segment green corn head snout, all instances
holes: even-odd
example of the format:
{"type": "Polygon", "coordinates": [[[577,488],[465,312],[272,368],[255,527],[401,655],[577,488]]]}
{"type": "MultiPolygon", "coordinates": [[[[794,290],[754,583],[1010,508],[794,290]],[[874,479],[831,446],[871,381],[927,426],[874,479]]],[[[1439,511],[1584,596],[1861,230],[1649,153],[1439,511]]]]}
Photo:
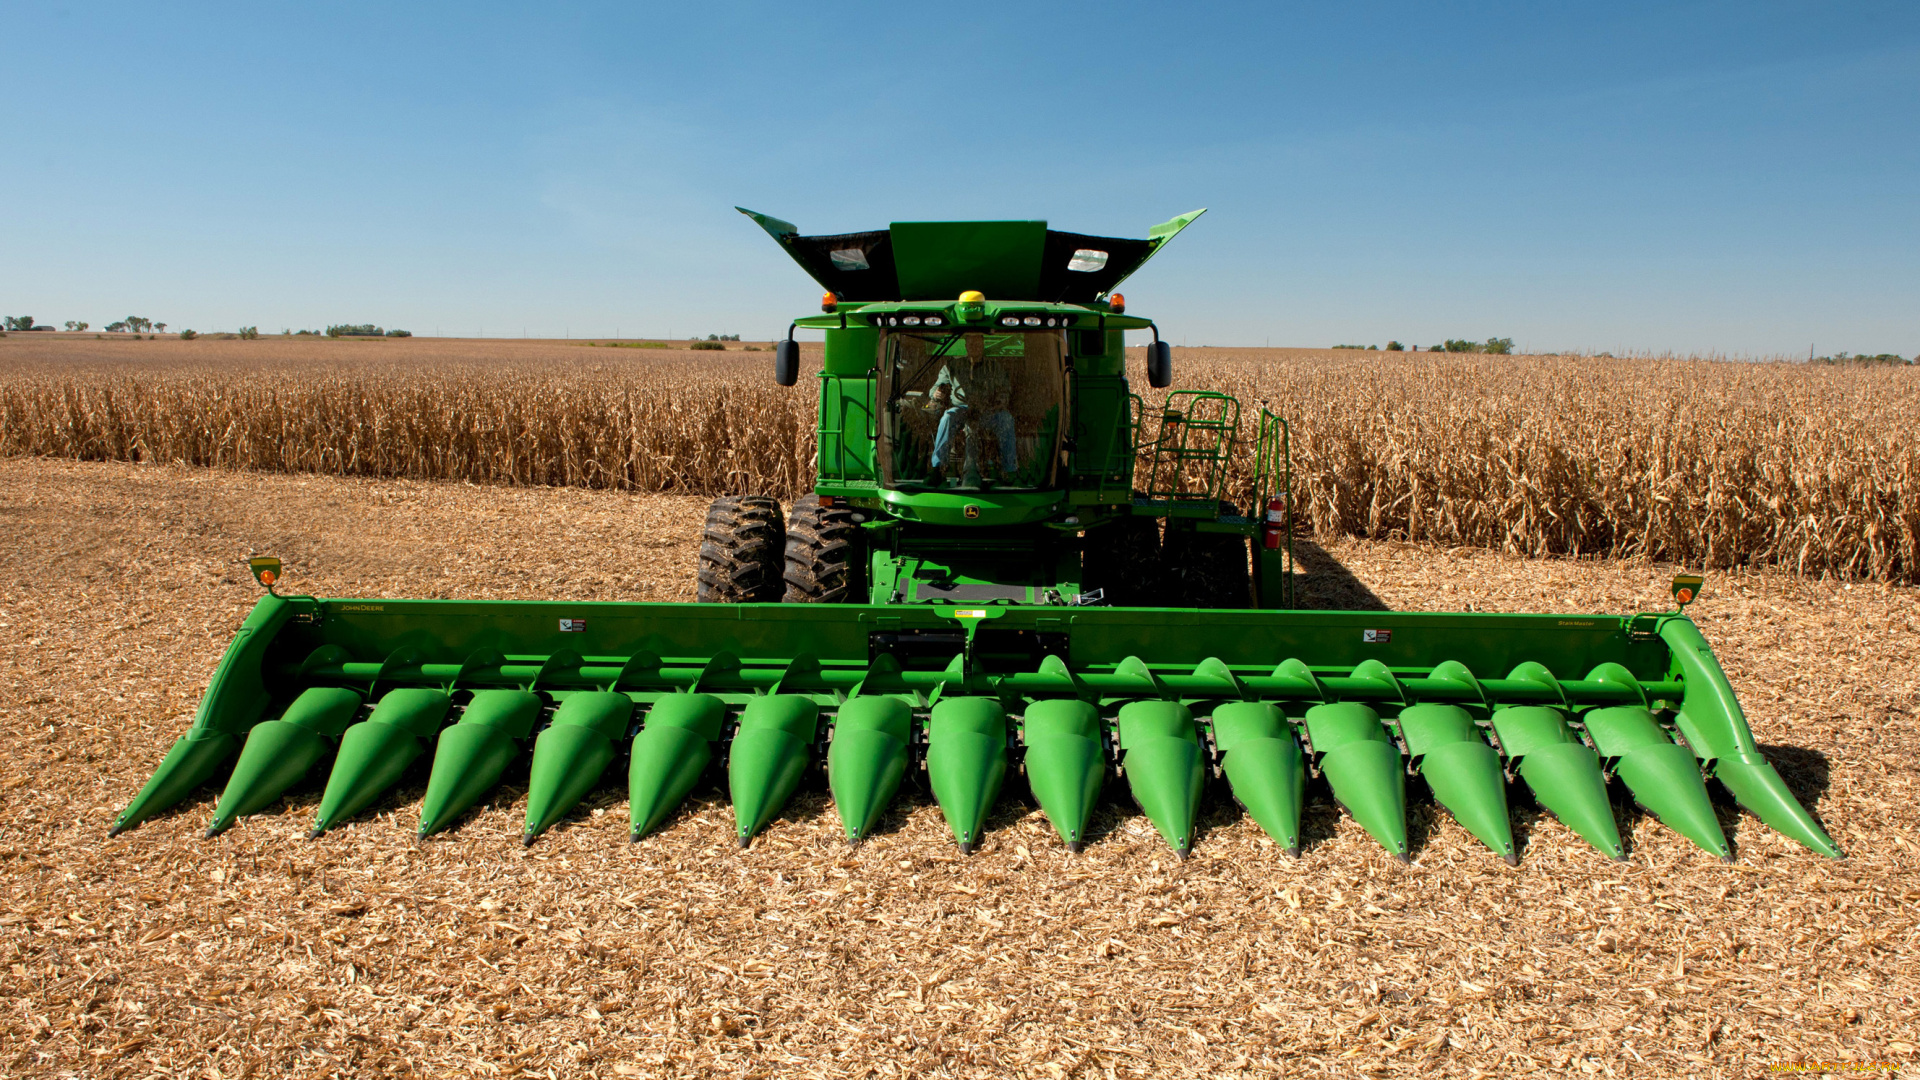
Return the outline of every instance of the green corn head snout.
{"type": "Polygon", "coordinates": [[[1300,827],[1307,781],[1304,754],[1295,729],[1278,706],[1262,702],[1233,702],[1216,707],[1212,715],[1212,731],[1221,766],[1236,800],[1272,840],[1297,857],[1301,850],[1300,827]]]}
{"type": "Polygon", "coordinates": [[[899,788],[909,764],[913,724],[912,708],[904,701],[888,696],[852,698],[839,710],[833,726],[833,738],[828,755],[829,786],[848,840],[857,843],[871,834],[899,788]]]}
{"type": "Polygon", "coordinates": [[[333,751],[337,740],[352,723],[363,703],[361,695],[350,689],[334,687],[312,687],[303,691],[278,719],[259,724],[250,730],[207,831],[211,835],[227,828],[239,818],[264,810],[333,751]]]}
{"type": "Polygon", "coordinates": [[[953,653],[901,663],[879,642],[959,640],[952,611],[933,605],[724,605],[323,600],[269,596],[261,600],[219,666],[192,726],[112,825],[119,833],[185,800],[204,784],[223,784],[210,832],[271,806],[296,782],[325,780],[313,830],[341,828],[391,792],[416,763],[433,756],[418,832],[446,829],[523,761],[528,769],[524,836],[529,842],[587,798],[626,754],[632,836],[662,828],[696,785],[725,777],[743,845],[778,815],[811,770],[821,765],[849,840],[869,837],[906,778],[922,770],[958,845],[979,846],[1008,769],[1016,765],[1065,846],[1079,848],[1111,769],[1176,853],[1191,850],[1209,771],[1281,849],[1299,851],[1302,806],[1314,778],[1392,856],[1407,857],[1406,776],[1420,776],[1436,802],[1499,857],[1515,858],[1507,785],[1513,784],[1607,857],[1623,857],[1615,792],[1716,857],[1732,854],[1707,794],[1714,780],[1764,823],[1825,856],[1840,852],[1760,753],[1725,677],[1692,622],[1679,615],[1633,617],[1009,607],[953,653]],[[1024,660],[991,635],[1052,635],[1058,647],[1024,660]]]}
{"type": "Polygon", "coordinates": [[[971,853],[980,841],[986,817],[1001,789],[1007,766],[1007,715],[997,700],[980,697],[961,697],[944,699],[931,708],[926,759],[929,784],[962,853],[971,853]]]}
{"type": "Polygon", "coordinates": [[[1023,730],[1025,750],[1024,767],[1031,792],[1070,853],[1080,851],[1085,841],[1087,827],[1105,781],[1106,765],[1101,718],[1097,706],[1077,698],[1036,700],[1025,711],[1023,730]]]}
{"type": "Polygon", "coordinates": [[[1541,806],[1590,843],[1596,849],[1614,859],[1624,859],[1624,850],[1605,780],[1595,753],[1574,734],[1558,709],[1533,705],[1495,710],[1492,724],[1508,757],[1541,806]]]}
{"type": "Polygon", "coordinates": [[[1136,803],[1178,855],[1185,858],[1191,850],[1204,775],[1201,750],[1193,715],[1186,706],[1174,701],[1138,701],[1122,706],[1116,720],[1123,768],[1136,803]]]}
{"type": "Polygon", "coordinates": [[[340,740],[335,764],[328,780],[311,834],[315,838],[339,822],[361,811],[391,787],[437,734],[451,706],[450,695],[435,689],[401,688],[384,695],[368,719],[345,730],[340,740]]]}
{"type": "Polygon", "coordinates": [[[1426,780],[1437,802],[1479,840],[1511,864],[1517,864],[1500,757],[1481,736],[1469,712],[1457,705],[1412,705],[1399,713],[1399,726],[1419,774],[1426,780]]]}
{"type": "Polygon", "coordinates": [[[482,690],[474,693],[457,723],[440,731],[428,785],[421,807],[418,835],[424,837],[446,828],[497,784],[509,766],[520,758],[540,716],[543,701],[536,695],[520,690],[482,690]]]}
{"type": "Polygon", "coordinates": [[[739,726],[732,743],[728,777],[739,845],[744,848],[784,807],[798,787],[810,760],[810,748],[818,732],[820,705],[812,698],[797,694],[776,694],[751,700],[740,715],[739,726]]]}
{"type": "Polygon", "coordinates": [[[1321,773],[1325,776],[1337,803],[1347,810],[1359,825],[1394,856],[1404,861],[1409,853],[1405,815],[1405,774],[1401,752],[1383,727],[1375,710],[1365,704],[1342,702],[1315,706],[1307,711],[1306,724],[1321,773]]]}
{"type": "Polygon", "coordinates": [[[647,712],[642,729],[633,737],[629,770],[630,836],[636,841],[660,827],[693,789],[714,757],[713,745],[722,737],[726,704],[709,694],[676,693],[661,696],[647,712]]]}
{"type": "Polygon", "coordinates": [[[523,843],[529,844],[574,808],[596,787],[624,739],[635,703],[624,694],[604,691],[582,691],[567,696],[554,711],[551,724],[536,738],[530,767],[523,843]]]}
{"type": "Polygon", "coordinates": [[[1638,707],[1592,709],[1583,716],[1587,734],[1637,801],[1659,819],[1707,851],[1724,858],[1730,858],[1730,849],[1722,832],[1692,752],[1674,743],[1660,728],[1648,710],[1638,707]]]}

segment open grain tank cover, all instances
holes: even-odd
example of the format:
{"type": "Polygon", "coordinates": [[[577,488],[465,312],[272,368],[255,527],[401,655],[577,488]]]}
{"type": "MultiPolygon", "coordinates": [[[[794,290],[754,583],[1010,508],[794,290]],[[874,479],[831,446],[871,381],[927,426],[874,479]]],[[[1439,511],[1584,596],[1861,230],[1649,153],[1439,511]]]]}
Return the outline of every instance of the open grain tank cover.
{"type": "Polygon", "coordinates": [[[1197,209],[1151,228],[1147,239],[1104,237],[1050,230],[1045,221],[895,222],[885,230],[803,237],[791,223],[737,207],[764,228],[822,286],[846,302],[950,300],[965,290],[979,290],[993,300],[1026,300],[1063,303],[1089,303],[1105,295],[1147,261],[1161,247],[1206,211],[1197,209]]]}

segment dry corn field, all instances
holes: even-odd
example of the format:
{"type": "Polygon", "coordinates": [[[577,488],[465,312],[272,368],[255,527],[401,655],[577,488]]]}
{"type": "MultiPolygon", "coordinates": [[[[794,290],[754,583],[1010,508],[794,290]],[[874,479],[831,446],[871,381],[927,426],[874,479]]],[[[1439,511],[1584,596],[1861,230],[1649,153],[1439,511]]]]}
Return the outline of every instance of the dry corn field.
{"type": "MultiPolygon", "coordinates": [[[[0,953],[0,1075],[30,1077],[777,1077],[1111,1078],[1320,1076],[1759,1077],[1825,1062],[1888,1070],[1920,1064],[1920,607],[1913,587],[1797,578],[1773,570],[1721,573],[1691,610],[1715,645],[1766,753],[1850,857],[1820,859],[1730,807],[1719,808],[1739,861],[1723,865],[1640,812],[1621,808],[1631,862],[1612,863],[1528,803],[1513,807],[1524,859],[1510,868],[1414,790],[1414,865],[1402,868],[1322,795],[1308,802],[1306,852],[1290,859],[1213,786],[1192,860],[1180,863],[1117,788],[1094,818],[1095,841],[1072,857],[1012,781],[976,856],[961,859],[925,790],[906,790],[876,837],[850,850],[824,790],[806,789],[749,851],[736,848],[725,794],[709,788],[646,842],[628,844],[624,783],[616,776],[533,848],[518,844],[525,781],[512,779],[458,829],[420,845],[412,837],[424,774],[320,841],[304,839],[320,789],[311,783],[217,839],[202,839],[212,791],[110,843],[104,829],[180,733],[235,627],[258,594],[239,559],[253,549],[287,556],[294,588],[324,595],[689,600],[705,499],[548,487],[514,487],[0,458],[0,953]]],[[[1342,539],[1308,550],[1305,593],[1338,603],[1354,575],[1393,608],[1630,612],[1664,601],[1663,570],[1638,561],[1530,559],[1481,550],[1342,539]]]]}
{"type": "MultiPolygon", "coordinates": [[[[1920,372],[1776,364],[1276,350],[1176,350],[1176,385],[1233,392],[1252,410],[1262,401],[1291,422],[1295,502],[1313,534],[1479,547],[1517,554],[1643,557],[1701,567],[1774,566],[1805,575],[1904,582],[1920,577],[1920,372]]],[[[809,481],[815,399],[808,389],[772,386],[769,353],[588,348],[579,343],[421,340],[106,341],[14,336],[0,342],[0,453],[296,472],[703,495],[749,491],[790,498],[809,481]]],[[[1252,447],[1242,440],[1227,494],[1243,499],[1252,486],[1252,447]]]]}

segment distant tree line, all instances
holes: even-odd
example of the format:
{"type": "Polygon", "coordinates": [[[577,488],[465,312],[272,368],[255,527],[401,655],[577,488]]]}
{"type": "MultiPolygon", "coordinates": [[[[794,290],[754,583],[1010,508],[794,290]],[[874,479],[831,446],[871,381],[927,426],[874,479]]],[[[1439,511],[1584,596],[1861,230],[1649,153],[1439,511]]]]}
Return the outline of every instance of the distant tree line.
{"type": "MultiPolygon", "coordinates": [[[[323,333],[329,337],[372,337],[407,338],[412,336],[411,332],[403,329],[388,330],[373,324],[341,324],[328,326],[323,333]]],[[[168,324],[142,316],[130,315],[101,327],[104,332],[154,335],[167,332],[168,324]]],[[[34,316],[0,316],[0,322],[5,332],[54,331],[54,326],[36,323],[34,316]]],[[[218,338],[258,339],[258,326],[242,326],[236,332],[211,335],[218,338]]],[[[68,332],[82,332],[91,329],[89,321],[67,320],[63,325],[68,332]]],[[[305,329],[297,331],[287,329],[282,331],[282,336],[321,336],[323,331],[305,329]]],[[[190,340],[203,336],[191,330],[184,330],[179,333],[183,339],[190,340]]],[[[711,340],[740,340],[737,335],[730,338],[710,336],[711,340]]]]}
{"type": "Polygon", "coordinates": [[[1850,354],[1843,351],[1830,356],[1813,357],[1810,363],[1826,365],[1908,365],[1920,363],[1920,356],[1916,356],[1914,360],[1909,360],[1902,355],[1888,353],[1872,354],[1850,354]]]}
{"type": "MultiPolygon", "coordinates": [[[[1493,337],[1483,342],[1478,342],[1460,339],[1448,339],[1441,344],[1432,346],[1428,352],[1477,353],[1501,355],[1510,355],[1513,350],[1513,339],[1493,337]]],[[[1338,350],[1360,350],[1379,351],[1380,347],[1376,345],[1361,345],[1341,344],[1332,347],[1338,350]]],[[[1400,352],[1407,349],[1400,341],[1390,341],[1385,347],[1385,351],[1400,352]]]]}
{"type": "Polygon", "coordinates": [[[139,316],[129,316],[123,319],[107,325],[104,329],[109,332],[158,333],[165,332],[167,324],[163,322],[156,322],[148,318],[139,316]]]}
{"type": "MultiPolygon", "coordinates": [[[[121,333],[152,334],[165,332],[168,324],[140,316],[129,316],[103,327],[106,332],[121,333]]],[[[56,327],[36,323],[33,316],[4,316],[4,328],[8,331],[55,331],[56,327]]],[[[66,320],[63,325],[68,332],[81,332],[90,329],[90,322],[76,320],[66,320]]]]}
{"type": "Polygon", "coordinates": [[[349,324],[329,325],[325,331],[325,335],[332,338],[349,337],[384,337],[403,338],[412,336],[410,331],[400,329],[386,330],[376,325],[370,324],[349,324]]]}

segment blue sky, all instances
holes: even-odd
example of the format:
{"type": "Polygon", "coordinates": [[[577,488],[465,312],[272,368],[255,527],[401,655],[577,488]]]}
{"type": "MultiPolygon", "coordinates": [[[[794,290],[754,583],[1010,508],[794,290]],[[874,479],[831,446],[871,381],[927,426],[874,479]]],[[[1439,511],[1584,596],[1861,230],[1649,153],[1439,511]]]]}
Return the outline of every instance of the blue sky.
{"type": "Polygon", "coordinates": [[[1181,343],[1314,345],[1508,336],[1537,349],[1920,352],[1920,8],[1910,2],[1828,3],[1141,5],[1093,4],[953,5],[1,4],[0,109],[8,134],[0,153],[0,309],[97,326],[130,312],[200,329],[305,327],[366,320],[426,333],[774,335],[816,303],[817,289],[733,205],[753,207],[822,233],[941,218],[1041,218],[1074,231],[1128,235],[1195,206],[1211,211],[1126,286],[1131,302],[1181,343]]]}

